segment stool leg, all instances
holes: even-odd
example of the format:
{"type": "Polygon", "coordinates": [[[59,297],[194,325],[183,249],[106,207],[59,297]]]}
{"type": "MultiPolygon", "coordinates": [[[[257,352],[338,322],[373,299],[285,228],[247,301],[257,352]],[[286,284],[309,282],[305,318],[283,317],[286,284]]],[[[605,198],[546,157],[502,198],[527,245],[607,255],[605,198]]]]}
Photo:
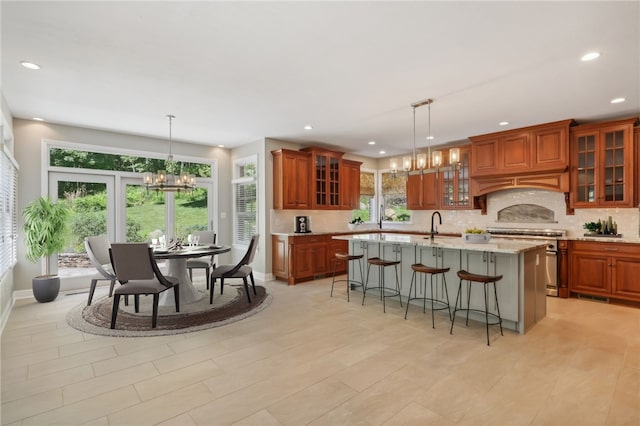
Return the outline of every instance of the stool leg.
{"type": "Polygon", "coordinates": [[[362,305],[364,305],[365,298],[366,296],[366,292],[368,284],[368,280],[370,273],[371,264],[369,262],[367,269],[367,275],[363,289],[363,292],[362,305]]]}
{"type": "MultiPolygon", "coordinates": [[[[453,327],[454,327],[456,311],[457,311],[458,301],[461,295],[461,292],[462,280],[460,280],[457,294],[453,313],[451,326],[450,330],[450,334],[452,334],[453,327]]],[[[462,306],[462,300],[460,300],[461,308],[462,306]]]]}
{"type": "MultiPolygon", "coordinates": [[[[349,261],[347,261],[347,273],[346,286],[347,292],[348,302],[350,302],[350,278],[349,271],[350,267],[349,265],[349,261]]],[[[334,275],[335,273],[335,268],[334,270],[334,275]]]]}
{"type": "Polygon", "coordinates": [[[497,283],[493,282],[494,288],[494,294],[496,305],[497,310],[498,314],[499,325],[501,334],[503,337],[502,321],[499,306],[496,289],[496,284],[497,283]]]}
{"type": "Polygon", "coordinates": [[[470,303],[470,296],[471,282],[469,281],[467,281],[467,309],[466,322],[466,326],[468,326],[469,315],[470,303]]]}
{"type": "Polygon", "coordinates": [[[487,284],[485,281],[483,288],[484,288],[484,292],[485,312],[486,332],[487,340],[487,345],[490,346],[489,335],[489,329],[488,308],[487,288],[487,284]]]}
{"type": "Polygon", "coordinates": [[[442,275],[443,280],[443,284],[445,292],[445,294],[447,302],[447,308],[450,319],[451,321],[451,314],[450,303],[446,281],[446,277],[444,273],[442,275]]]}
{"type": "Polygon", "coordinates": [[[426,313],[426,274],[422,273],[424,274],[421,274],[421,284],[422,284],[421,288],[422,292],[423,308],[423,314],[426,313]]]}
{"type": "Polygon", "coordinates": [[[337,265],[338,261],[339,260],[335,259],[334,260],[333,277],[331,290],[330,295],[330,297],[332,297],[335,281],[337,265]]]}
{"type": "MultiPolygon", "coordinates": [[[[416,271],[413,271],[412,279],[411,281],[409,293],[409,299],[408,299],[406,308],[405,313],[405,321],[407,318],[407,316],[411,298],[410,299],[411,289],[412,289],[414,284],[414,280],[416,279],[416,271]]],[[[414,299],[415,297],[415,292],[414,294],[414,299]]]]}
{"type": "Polygon", "coordinates": [[[433,282],[433,274],[430,274],[430,288],[431,294],[430,292],[431,304],[431,308],[432,324],[432,328],[436,329],[435,328],[434,309],[434,301],[433,282]]]}
{"type": "Polygon", "coordinates": [[[397,265],[394,265],[395,270],[396,282],[396,288],[398,295],[400,303],[401,308],[402,306],[402,302],[400,290],[400,284],[399,280],[398,275],[397,265]]]}
{"type": "Polygon", "coordinates": [[[384,269],[381,265],[379,268],[381,276],[381,296],[383,304],[383,313],[386,313],[385,292],[385,284],[384,273],[384,269]]]}

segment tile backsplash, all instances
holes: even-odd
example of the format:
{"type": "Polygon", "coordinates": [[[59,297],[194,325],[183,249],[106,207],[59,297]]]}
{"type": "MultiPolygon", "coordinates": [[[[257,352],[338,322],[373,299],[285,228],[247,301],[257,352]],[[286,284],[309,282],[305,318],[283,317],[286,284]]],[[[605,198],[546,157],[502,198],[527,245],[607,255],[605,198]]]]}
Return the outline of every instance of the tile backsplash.
{"type": "MultiPolygon", "coordinates": [[[[438,226],[438,231],[459,233],[470,227],[514,227],[566,229],[569,237],[582,236],[585,231],[581,226],[586,222],[595,221],[611,216],[618,225],[618,231],[625,237],[636,239],[640,237],[640,211],[639,207],[629,208],[603,208],[577,209],[574,215],[566,215],[566,207],[563,193],[534,189],[513,189],[487,194],[487,215],[481,215],[479,210],[440,210],[443,224],[438,226]],[[554,221],[532,222],[530,217],[522,222],[510,222],[518,219],[512,216],[509,223],[498,221],[498,213],[505,208],[521,204],[529,204],[541,206],[552,211],[554,221]]],[[[311,210],[271,210],[271,232],[291,233],[294,229],[294,216],[307,215],[311,217],[311,229],[315,232],[349,231],[347,224],[352,215],[351,211],[311,210]]],[[[429,231],[433,211],[413,211],[411,223],[384,223],[384,229],[429,231]]],[[[360,230],[377,229],[377,224],[360,225],[360,230]]]]}

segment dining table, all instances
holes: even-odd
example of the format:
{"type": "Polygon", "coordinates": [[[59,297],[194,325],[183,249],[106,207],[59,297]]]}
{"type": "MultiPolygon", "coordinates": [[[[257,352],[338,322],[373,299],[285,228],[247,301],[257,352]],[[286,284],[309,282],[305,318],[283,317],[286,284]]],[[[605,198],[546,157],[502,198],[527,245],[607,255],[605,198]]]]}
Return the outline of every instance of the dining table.
{"type": "MultiPolygon", "coordinates": [[[[211,245],[200,245],[198,246],[185,246],[181,248],[172,250],[160,249],[154,249],[153,252],[155,260],[166,260],[167,266],[167,271],[165,275],[177,278],[179,282],[179,289],[180,305],[187,304],[196,302],[204,296],[193,284],[188,272],[187,265],[187,259],[192,258],[217,255],[231,251],[231,246],[211,245]]],[[[164,306],[174,306],[174,291],[166,291],[161,294],[159,301],[159,305],[164,306]]]]}

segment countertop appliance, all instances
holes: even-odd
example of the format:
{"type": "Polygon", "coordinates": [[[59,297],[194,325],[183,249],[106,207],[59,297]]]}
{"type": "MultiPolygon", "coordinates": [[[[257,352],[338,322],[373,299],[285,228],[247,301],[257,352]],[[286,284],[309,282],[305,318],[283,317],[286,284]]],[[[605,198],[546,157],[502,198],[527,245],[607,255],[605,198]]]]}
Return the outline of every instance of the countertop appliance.
{"type": "Polygon", "coordinates": [[[558,263],[557,259],[558,253],[558,238],[566,237],[567,231],[560,229],[546,229],[524,228],[499,228],[487,228],[487,232],[493,236],[491,237],[527,240],[542,240],[546,245],[545,267],[546,271],[546,284],[548,296],[558,296],[558,263]]]}
{"type": "Polygon", "coordinates": [[[310,217],[308,216],[295,216],[295,233],[308,233],[312,232],[310,226],[310,217]]]}

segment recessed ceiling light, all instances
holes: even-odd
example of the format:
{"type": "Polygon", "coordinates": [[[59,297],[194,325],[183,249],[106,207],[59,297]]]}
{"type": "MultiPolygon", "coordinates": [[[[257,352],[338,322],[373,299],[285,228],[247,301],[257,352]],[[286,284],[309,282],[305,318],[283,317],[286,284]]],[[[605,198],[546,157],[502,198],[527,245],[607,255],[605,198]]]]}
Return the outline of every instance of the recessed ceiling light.
{"type": "Polygon", "coordinates": [[[226,146],[223,144],[219,144],[218,146],[219,148],[223,148],[226,146]]]}
{"type": "Polygon", "coordinates": [[[387,153],[383,150],[382,150],[378,152],[380,153],[378,154],[382,154],[380,155],[385,154],[387,153]]]}
{"type": "Polygon", "coordinates": [[[610,101],[610,103],[614,104],[621,103],[626,101],[626,98],[622,97],[618,97],[620,98],[615,98],[610,101]]]}
{"type": "Polygon", "coordinates": [[[370,145],[374,145],[377,143],[374,141],[369,141],[368,144],[370,145]]]}
{"type": "Polygon", "coordinates": [[[500,127],[501,126],[505,126],[509,124],[509,122],[507,121],[501,121],[503,122],[499,122],[500,127]]]}
{"type": "Polygon", "coordinates": [[[40,66],[34,63],[26,61],[21,61],[20,64],[24,67],[33,70],[39,70],[40,68],[40,66]]]}
{"type": "Polygon", "coordinates": [[[39,117],[33,117],[33,120],[38,121],[44,121],[44,119],[39,117]]]}
{"type": "Polygon", "coordinates": [[[433,140],[434,138],[434,136],[430,135],[432,136],[427,136],[426,139],[429,140],[433,140]]]}
{"type": "Polygon", "coordinates": [[[304,130],[311,130],[314,128],[310,125],[305,125],[304,128],[304,130]]]}
{"type": "Polygon", "coordinates": [[[598,52],[590,52],[585,54],[581,57],[582,62],[583,61],[590,61],[596,59],[600,56],[600,53],[598,52]]]}

